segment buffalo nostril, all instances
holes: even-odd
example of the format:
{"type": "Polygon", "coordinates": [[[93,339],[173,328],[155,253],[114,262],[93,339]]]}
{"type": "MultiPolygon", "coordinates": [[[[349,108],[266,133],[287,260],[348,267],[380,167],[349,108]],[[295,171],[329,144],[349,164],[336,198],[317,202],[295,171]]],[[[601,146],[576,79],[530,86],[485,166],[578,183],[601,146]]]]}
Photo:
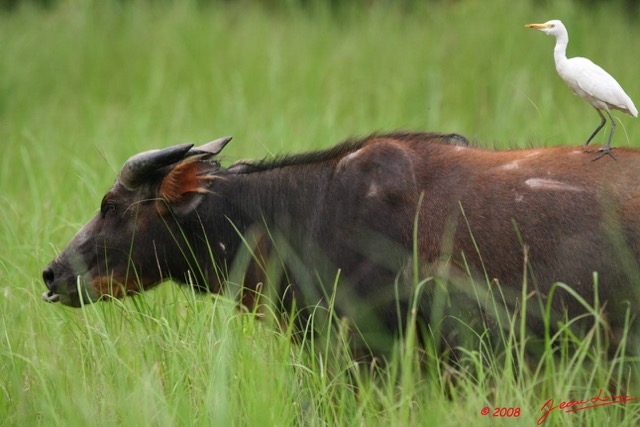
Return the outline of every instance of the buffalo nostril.
{"type": "Polygon", "coordinates": [[[44,281],[46,285],[49,290],[54,291],[53,286],[55,275],[53,270],[52,269],[48,267],[43,271],[42,276],[44,281]]]}

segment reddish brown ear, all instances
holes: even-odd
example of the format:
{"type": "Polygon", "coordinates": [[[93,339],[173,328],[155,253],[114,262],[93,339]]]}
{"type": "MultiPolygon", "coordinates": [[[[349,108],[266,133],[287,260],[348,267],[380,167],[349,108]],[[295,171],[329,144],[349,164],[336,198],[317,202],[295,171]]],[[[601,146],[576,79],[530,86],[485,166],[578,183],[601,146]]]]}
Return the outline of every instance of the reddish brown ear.
{"type": "Polygon", "coordinates": [[[207,192],[207,182],[215,178],[210,174],[211,166],[208,162],[201,161],[198,155],[186,159],[176,165],[164,178],[160,187],[159,196],[170,205],[176,205],[191,204],[194,197],[207,192]]]}

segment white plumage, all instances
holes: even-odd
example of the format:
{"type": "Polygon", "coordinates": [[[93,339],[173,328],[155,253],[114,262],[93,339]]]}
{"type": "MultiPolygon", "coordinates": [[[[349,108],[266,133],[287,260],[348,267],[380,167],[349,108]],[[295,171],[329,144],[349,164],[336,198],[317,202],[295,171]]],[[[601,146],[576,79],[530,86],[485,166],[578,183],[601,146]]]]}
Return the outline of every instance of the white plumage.
{"type": "Polygon", "coordinates": [[[560,20],[552,20],[542,24],[529,24],[525,26],[539,30],[548,35],[556,36],[556,44],[554,50],[554,57],[557,72],[573,92],[585,100],[595,108],[601,118],[601,122],[589,137],[584,145],[588,145],[596,134],[600,131],[607,121],[601,111],[605,111],[611,120],[611,129],[609,137],[605,146],[599,150],[601,153],[595,160],[607,154],[613,157],[611,153],[611,142],[616,126],[615,120],[610,113],[610,109],[616,109],[624,112],[634,117],[638,117],[638,112],[633,102],[614,78],[603,69],[588,59],[582,57],[566,58],[566,50],[569,39],[567,30],[560,20]]]}

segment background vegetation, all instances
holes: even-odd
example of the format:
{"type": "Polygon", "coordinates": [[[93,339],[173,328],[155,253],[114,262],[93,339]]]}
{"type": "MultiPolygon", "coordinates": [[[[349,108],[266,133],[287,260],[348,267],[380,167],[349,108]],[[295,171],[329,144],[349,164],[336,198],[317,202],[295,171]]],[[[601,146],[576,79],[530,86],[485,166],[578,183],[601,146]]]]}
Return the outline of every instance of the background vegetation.
{"type": "MultiPolygon", "coordinates": [[[[508,352],[485,347],[462,349],[470,369],[447,365],[415,349],[411,342],[399,343],[388,366],[355,363],[342,343],[339,324],[330,345],[294,342],[288,331],[239,311],[226,296],[198,296],[169,283],[144,296],[75,310],[41,302],[40,272],[95,210],[125,159],[139,151],[190,141],[201,143],[229,133],[236,138],[224,152],[227,160],[328,147],[347,137],[394,129],[456,131],[486,147],[509,148],[582,143],[599,121],[592,108],[571,94],[554,71],[552,56],[553,40],[522,25],[560,17],[570,30],[569,54],[590,57],[609,71],[638,103],[640,32],[635,13],[623,3],[496,1],[489,3],[462,0],[429,2],[262,2],[81,1],[7,2],[0,18],[0,425],[37,425],[462,425],[534,425],[546,400],[588,399],[599,391],[640,395],[636,361],[608,349],[599,328],[579,342],[566,332],[549,339],[541,361],[527,360],[518,315],[505,342],[508,352]],[[494,418],[480,414],[482,407],[520,407],[519,418],[494,418]]],[[[638,425],[640,410],[637,401],[574,413],[553,413],[548,425],[638,425]]],[[[637,121],[618,113],[620,124],[613,145],[639,146],[637,121]]]]}

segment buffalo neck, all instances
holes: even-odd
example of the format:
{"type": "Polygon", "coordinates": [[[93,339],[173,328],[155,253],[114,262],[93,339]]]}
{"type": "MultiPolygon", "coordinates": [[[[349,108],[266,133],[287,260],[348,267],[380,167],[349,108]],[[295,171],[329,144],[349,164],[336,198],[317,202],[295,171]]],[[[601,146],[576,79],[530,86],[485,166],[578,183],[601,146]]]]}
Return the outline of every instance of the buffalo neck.
{"type": "Polygon", "coordinates": [[[226,178],[223,195],[231,207],[231,215],[230,219],[241,232],[254,225],[263,225],[288,236],[313,232],[317,224],[316,218],[327,206],[328,201],[326,197],[330,183],[333,167],[325,162],[317,164],[292,165],[231,175],[226,178]]]}

